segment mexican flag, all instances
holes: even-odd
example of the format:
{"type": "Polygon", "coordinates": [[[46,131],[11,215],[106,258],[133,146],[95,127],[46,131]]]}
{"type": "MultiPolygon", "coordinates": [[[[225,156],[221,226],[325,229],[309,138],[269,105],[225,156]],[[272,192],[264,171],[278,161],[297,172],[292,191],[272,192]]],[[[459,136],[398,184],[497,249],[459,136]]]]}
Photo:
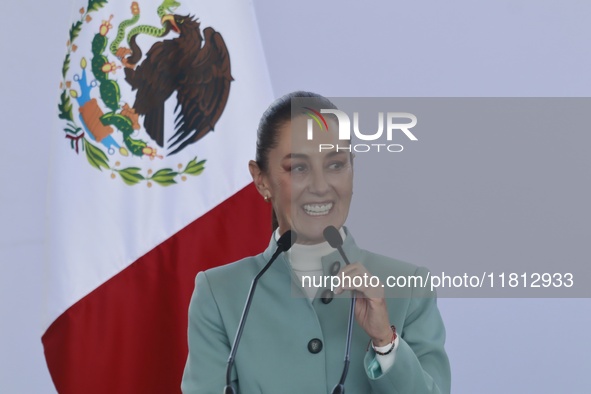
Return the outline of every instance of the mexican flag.
{"type": "Polygon", "coordinates": [[[251,2],[244,0],[214,0],[198,2],[163,0],[118,1],[112,0],[74,0],[71,23],[64,27],[64,58],[56,97],[58,102],[51,148],[48,224],[46,311],[43,343],[50,372],[58,393],[178,393],[187,353],[187,312],[196,273],[261,251],[267,244],[271,231],[270,207],[256,192],[247,169],[248,160],[254,158],[258,120],[273,98],[251,2]]]}

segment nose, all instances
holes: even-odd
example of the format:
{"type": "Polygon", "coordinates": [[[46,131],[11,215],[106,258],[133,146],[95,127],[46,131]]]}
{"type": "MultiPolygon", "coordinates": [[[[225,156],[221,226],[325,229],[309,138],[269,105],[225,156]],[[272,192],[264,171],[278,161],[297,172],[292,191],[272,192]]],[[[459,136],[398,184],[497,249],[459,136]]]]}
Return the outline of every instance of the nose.
{"type": "Polygon", "coordinates": [[[325,172],[321,169],[317,169],[313,171],[312,170],[310,179],[309,190],[310,192],[319,195],[323,195],[329,192],[330,186],[327,178],[325,172]]]}

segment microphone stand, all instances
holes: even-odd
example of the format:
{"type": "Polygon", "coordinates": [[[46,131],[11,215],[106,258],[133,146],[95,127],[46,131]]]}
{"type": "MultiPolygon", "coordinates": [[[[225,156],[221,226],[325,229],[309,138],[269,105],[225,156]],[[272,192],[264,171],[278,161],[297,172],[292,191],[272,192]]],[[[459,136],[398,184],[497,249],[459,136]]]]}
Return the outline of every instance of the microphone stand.
{"type": "MultiPolygon", "coordinates": [[[[351,301],[348,320],[346,343],[344,362],[344,366],[342,374],[338,384],[333,389],[332,394],[345,394],[345,389],[344,385],[347,376],[350,362],[350,350],[354,317],[354,313],[356,301],[355,293],[353,290],[351,297],[351,301]]],[[[323,233],[325,238],[332,247],[338,250],[346,265],[350,265],[350,261],[345,254],[342,248],[343,240],[338,230],[333,226],[327,226],[323,233]]]]}
{"type": "Polygon", "coordinates": [[[332,394],[345,394],[345,389],[344,385],[347,375],[350,362],[350,349],[351,343],[354,314],[356,299],[355,294],[352,294],[351,303],[349,313],[347,333],[346,345],[343,371],[339,382],[333,389],[332,394]]]}
{"type": "Polygon", "coordinates": [[[277,242],[278,246],[276,250],[269,261],[259,273],[255,277],[252,282],[240,320],[238,330],[235,337],[227,363],[226,378],[226,385],[224,388],[223,394],[237,394],[231,384],[231,371],[235,361],[236,354],[244,328],[258,281],[276,259],[281,253],[290,249],[297,239],[297,235],[295,231],[287,230],[280,238],[277,242]]]}

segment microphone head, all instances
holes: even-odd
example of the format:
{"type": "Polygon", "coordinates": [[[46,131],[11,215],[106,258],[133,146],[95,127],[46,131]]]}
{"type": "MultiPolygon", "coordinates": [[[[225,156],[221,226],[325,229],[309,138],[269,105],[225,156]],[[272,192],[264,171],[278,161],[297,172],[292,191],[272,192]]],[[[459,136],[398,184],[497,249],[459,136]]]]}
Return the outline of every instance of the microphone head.
{"type": "Polygon", "coordinates": [[[288,230],[281,236],[277,242],[278,246],[278,248],[285,252],[289,250],[296,241],[297,239],[297,234],[296,232],[292,230],[288,230]]]}
{"type": "Polygon", "coordinates": [[[341,235],[337,229],[333,226],[332,225],[325,228],[323,233],[324,237],[331,247],[336,248],[342,246],[343,242],[341,235]]]}

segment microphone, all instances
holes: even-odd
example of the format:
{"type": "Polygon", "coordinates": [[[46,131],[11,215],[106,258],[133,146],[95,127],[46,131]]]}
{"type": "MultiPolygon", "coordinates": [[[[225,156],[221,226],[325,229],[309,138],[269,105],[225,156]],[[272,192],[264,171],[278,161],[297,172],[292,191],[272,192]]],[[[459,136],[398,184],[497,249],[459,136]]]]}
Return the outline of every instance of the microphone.
{"type": "Polygon", "coordinates": [[[227,363],[226,378],[226,385],[224,388],[223,394],[237,394],[231,384],[231,371],[234,364],[236,352],[240,341],[256,288],[258,281],[280,254],[290,249],[297,239],[297,232],[290,230],[288,230],[281,236],[277,242],[278,247],[267,264],[263,268],[255,277],[252,282],[240,320],[238,328],[227,363]]]}
{"type": "Polygon", "coordinates": [[[343,241],[340,232],[333,226],[329,226],[324,229],[323,233],[324,237],[331,247],[337,249],[345,262],[348,266],[351,263],[345,254],[342,248],[343,241]]]}
{"type": "MultiPolygon", "coordinates": [[[[350,362],[350,350],[356,298],[354,291],[352,295],[348,321],[344,366],[342,374],[339,382],[333,389],[332,394],[345,394],[345,389],[344,385],[347,375],[350,362]]],[[[349,265],[350,263],[342,248],[343,241],[340,232],[333,226],[329,226],[324,229],[323,235],[330,246],[338,250],[346,264],[349,265]]]]}

